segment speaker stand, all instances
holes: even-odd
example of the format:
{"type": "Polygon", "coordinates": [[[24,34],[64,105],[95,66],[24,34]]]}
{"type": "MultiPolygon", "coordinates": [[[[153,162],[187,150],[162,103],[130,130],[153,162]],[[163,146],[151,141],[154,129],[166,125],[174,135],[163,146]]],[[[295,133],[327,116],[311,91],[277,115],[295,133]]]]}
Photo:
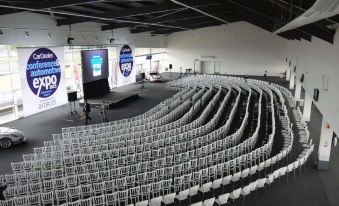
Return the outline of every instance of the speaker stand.
{"type": "Polygon", "coordinates": [[[77,111],[76,110],[75,105],[75,101],[73,101],[73,105],[72,107],[72,102],[69,102],[70,108],[70,113],[66,116],[65,120],[68,121],[74,122],[81,119],[81,118],[77,111]]]}
{"type": "Polygon", "coordinates": [[[139,92],[146,92],[150,90],[146,89],[145,85],[145,81],[143,78],[142,83],[142,84],[139,90],[139,92]]]}

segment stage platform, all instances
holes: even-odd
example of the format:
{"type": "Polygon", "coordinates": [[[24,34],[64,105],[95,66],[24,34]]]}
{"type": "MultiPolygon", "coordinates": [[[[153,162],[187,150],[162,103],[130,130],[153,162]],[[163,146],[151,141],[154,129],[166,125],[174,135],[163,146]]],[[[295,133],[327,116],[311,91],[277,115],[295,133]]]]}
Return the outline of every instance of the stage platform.
{"type": "MultiPolygon", "coordinates": [[[[93,107],[100,107],[102,103],[103,100],[105,100],[106,104],[104,105],[108,106],[109,109],[112,109],[121,106],[125,103],[132,101],[139,98],[139,96],[137,92],[126,92],[110,91],[110,93],[100,97],[88,99],[88,103],[93,107]]],[[[79,106],[83,107],[84,103],[84,99],[81,99],[79,102],[79,106]]]]}

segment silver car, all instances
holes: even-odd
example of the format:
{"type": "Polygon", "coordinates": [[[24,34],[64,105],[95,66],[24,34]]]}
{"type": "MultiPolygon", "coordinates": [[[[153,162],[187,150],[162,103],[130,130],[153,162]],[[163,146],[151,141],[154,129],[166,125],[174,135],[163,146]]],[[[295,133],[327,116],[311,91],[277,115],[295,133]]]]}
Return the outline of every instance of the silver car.
{"type": "Polygon", "coordinates": [[[8,148],[14,144],[18,144],[23,142],[26,140],[23,133],[19,130],[14,128],[4,127],[0,127],[0,148],[8,148]]]}

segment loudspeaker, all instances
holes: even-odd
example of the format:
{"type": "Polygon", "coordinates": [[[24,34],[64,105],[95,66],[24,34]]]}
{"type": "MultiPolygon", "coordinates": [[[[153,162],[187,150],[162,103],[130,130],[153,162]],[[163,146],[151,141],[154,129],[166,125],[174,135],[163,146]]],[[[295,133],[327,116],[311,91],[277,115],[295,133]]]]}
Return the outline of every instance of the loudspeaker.
{"type": "Polygon", "coordinates": [[[289,66],[291,66],[291,61],[289,61],[289,66]]]}
{"type": "Polygon", "coordinates": [[[172,69],[172,64],[169,64],[169,69],[172,69]]]}
{"type": "Polygon", "coordinates": [[[296,66],[294,66],[294,74],[296,71],[296,66]]]}
{"type": "Polygon", "coordinates": [[[319,98],[319,89],[316,89],[315,87],[314,91],[313,98],[315,102],[317,102],[319,98]]]}
{"type": "Polygon", "coordinates": [[[73,102],[77,100],[77,92],[75,91],[70,91],[67,93],[68,99],[69,102],[73,102]]]}
{"type": "Polygon", "coordinates": [[[144,80],[145,80],[145,73],[141,73],[141,79],[144,80]]]}
{"type": "Polygon", "coordinates": [[[304,81],[304,74],[302,74],[300,80],[301,83],[305,82],[304,81]]]}

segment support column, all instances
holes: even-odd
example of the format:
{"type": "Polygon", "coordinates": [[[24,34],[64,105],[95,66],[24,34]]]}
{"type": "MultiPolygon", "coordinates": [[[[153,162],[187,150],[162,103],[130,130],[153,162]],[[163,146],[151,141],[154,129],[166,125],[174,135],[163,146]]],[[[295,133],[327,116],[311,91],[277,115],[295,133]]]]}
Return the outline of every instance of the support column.
{"type": "Polygon", "coordinates": [[[294,89],[295,79],[295,73],[293,72],[291,72],[290,81],[289,89],[294,89]]]}
{"type": "Polygon", "coordinates": [[[297,80],[296,83],[295,93],[295,97],[296,101],[299,101],[301,96],[301,82],[297,80]]]}
{"type": "Polygon", "coordinates": [[[322,122],[322,126],[321,130],[319,146],[318,157],[318,169],[323,170],[327,170],[329,165],[331,148],[332,143],[333,131],[334,133],[332,126],[323,118],[322,122]]]}
{"type": "Polygon", "coordinates": [[[304,121],[310,121],[311,115],[312,101],[313,101],[311,97],[308,95],[306,91],[305,92],[305,98],[303,108],[303,117],[304,121]]]}
{"type": "Polygon", "coordinates": [[[287,67],[286,74],[286,81],[289,81],[290,79],[291,71],[289,67],[287,67]]]}

